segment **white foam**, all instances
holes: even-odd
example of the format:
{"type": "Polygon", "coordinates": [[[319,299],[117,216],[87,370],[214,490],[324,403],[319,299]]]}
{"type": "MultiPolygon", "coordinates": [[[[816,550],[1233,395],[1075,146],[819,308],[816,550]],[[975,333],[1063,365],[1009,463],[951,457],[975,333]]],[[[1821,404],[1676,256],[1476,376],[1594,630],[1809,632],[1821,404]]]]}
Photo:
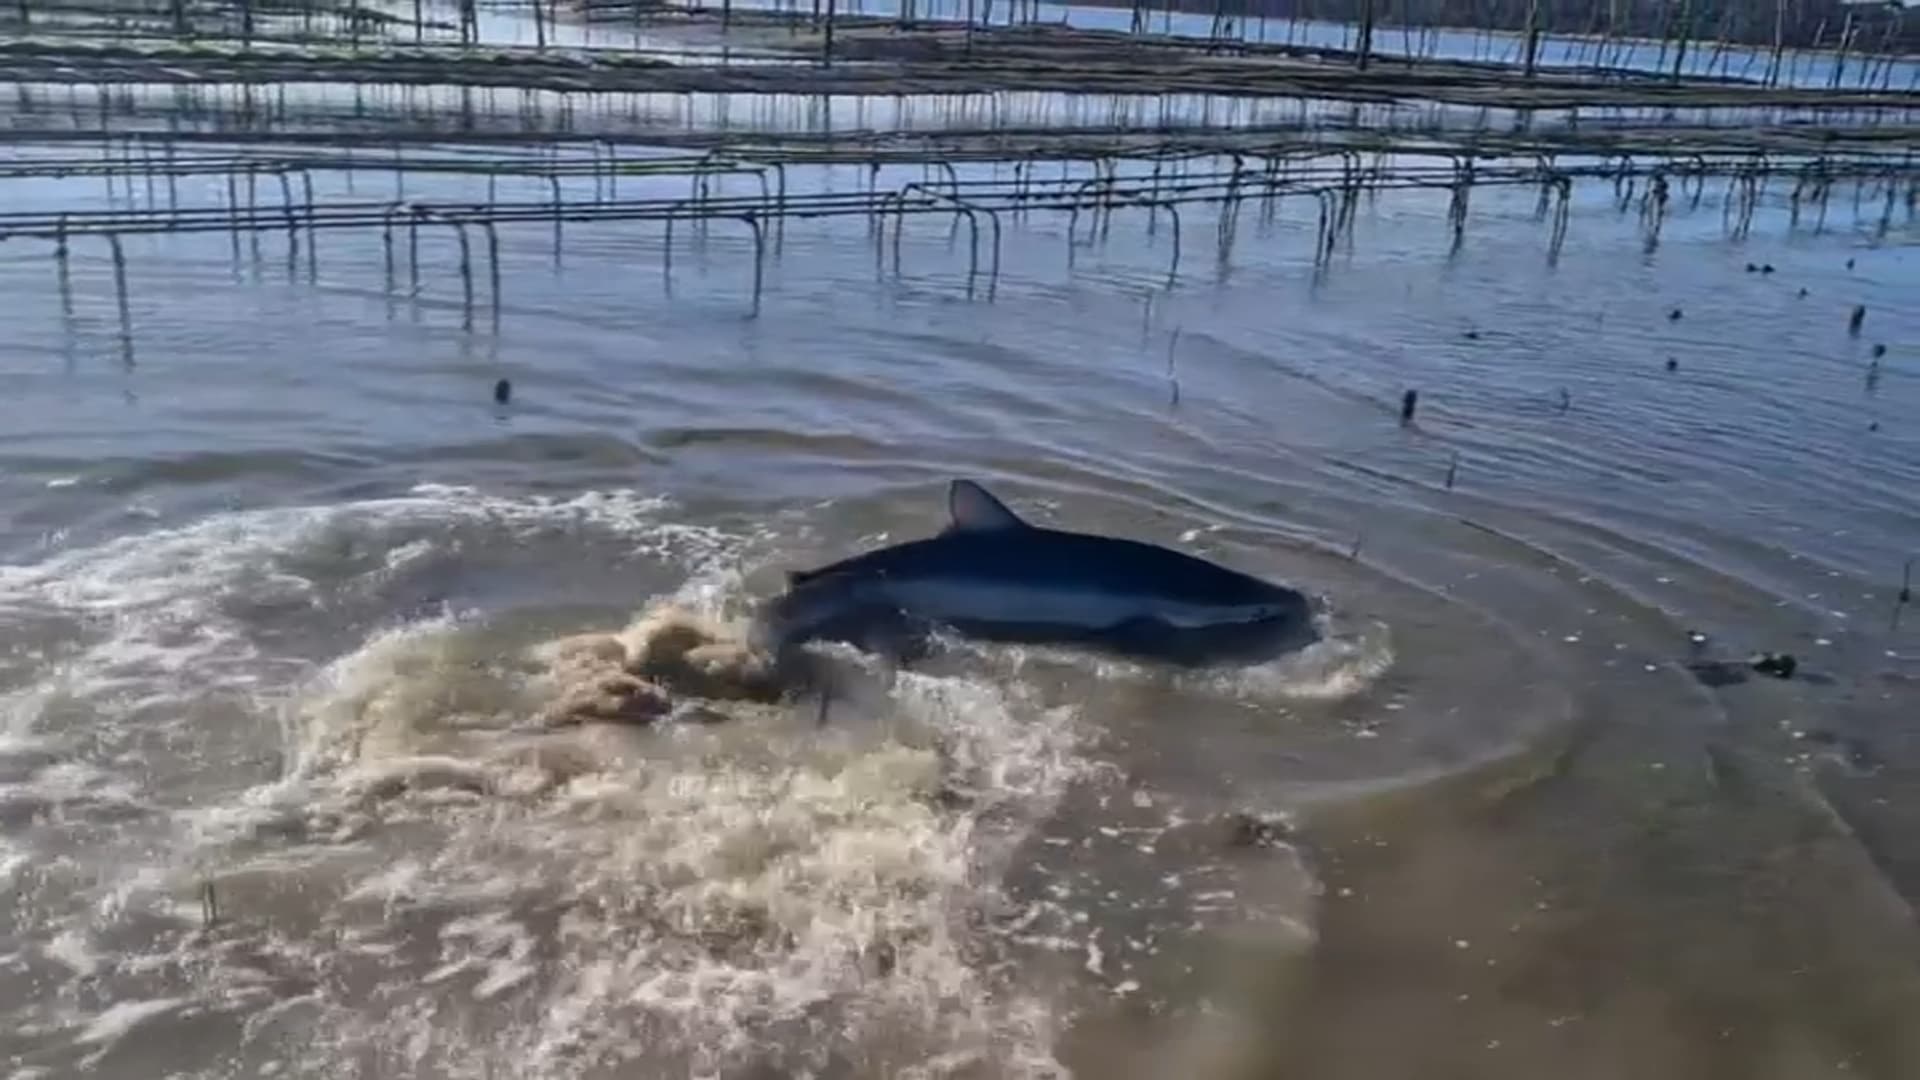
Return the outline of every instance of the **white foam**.
{"type": "Polygon", "coordinates": [[[4,836],[0,836],[0,884],[11,884],[19,872],[27,867],[31,861],[28,853],[12,845],[4,836]]]}
{"type": "Polygon", "coordinates": [[[1323,629],[1323,637],[1302,649],[1261,664],[1199,675],[1190,681],[1255,697],[1329,701],[1350,698],[1363,692],[1391,668],[1395,659],[1389,627],[1383,623],[1375,623],[1352,633],[1337,633],[1323,629]]]}
{"type": "Polygon", "coordinates": [[[665,500],[628,491],[589,492],[570,499],[494,497],[470,488],[421,484],[407,496],[334,505],[286,507],[218,514],[186,525],[117,538],[91,547],[63,551],[37,563],[0,565],[0,628],[19,617],[58,615],[84,619],[92,635],[102,635],[65,667],[75,693],[144,692],[158,696],[198,696],[225,684],[251,689],[259,679],[259,652],[235,620],[222,610],[223,602],[304,605],[314,600],[314,582],[298,573],[298,558],[344,544],[376,548],[390,538],[395,547],[381,556],[381,569],[390,570],[422,557],[438,530],[455,525],[494,526],[510,537],[527,538],[544,531],[590,529],[628,537],[652,550],[709,552],[720,540],[713,530],[671,530],[671,535],[649,537],[665,500]]]}
{"type": "Polygon", "coordinates": [[[0,795],[18,794],[44,802],[52,806],[81,801],[132,806],[139,805],[139,796],[132,781],[85,762],[75,760],[55,761],[35,771],[28,783],[13,785],[0,785],[0,795]]]}
{"type": "Polygon", "coordinates": [[[108,1047],[120,1040],[142,1023],[185,1006],[188,1002],[182,998],[162,998],[157,999],[116,1003],[94,1018],[76,1038],[78,1044],[108,1047]]]}
{"type": "Polygon", "coordinates": [[[92,976],[100,970],[101,958],[91,947],[83,936],[76,931],[69,929],[56,934],[42,949],[43,954],[69,968],[80,976],[92,976]]]}
{"type": "Polygon", "coordinates": [[[480,970],[485,976],[471,991],[475,999],[488,1000],[531,979],[537,971],[530,961],[536,942],[526,927],[502,911],[491,911],[478,916],[453,920],[440,929],[444,949],[458,955],[424,980],[431,983],[465,970],[480,970]]]}
{"type": "MultiPolygon", "coordinates": [[[[252,704],[291,690],[314,670],[307,661],[269,651],[252,633],[251,612],[297,611],[318,601],[321,575],[370,590],[469,534],[511,543],[549,536],[610,539],[687,563],[704,564],[734,542],[719,530],[662,526],[663,499],[627,491],[591,492],[572,498],[491,496],[469,488],[423,485],[399,497],[339,504],[239,511],[156,527],[153,513],[128,513],[146,532],[56,551],[35,562],[0,565],[0,636],[20,636],[39,652],[33,681],[0,694],[0,756],[8,767],[0,798],[48,808],[30,832],[0,845],[0,882],[36,890],[13,942],[70,970],[75,980],[98,979],[104,962],[89,941],[64,928],[84,918],[92,941],[112,941],[113,966],[122,973],[171,972],[184,961],[168,935],[201,931],[198,885],[224,845],[249,839],[315,836],[322,842],[347,843],[366,814],[317,823],[296,779],[249,790],[238,799],[193,807],[170,821],[154,813],[191,797],[179,784],[236,775],[227,756],[240,747],[205,727],[211,708],[246,721],[252,704]]],[[[261,971],[243,964],[220,977],[206,971],[168,983],[189,996],[123,1003],[92,1021],[77,1039],[104,1052],[134,1028],[222,988],[258,994],[261,971]]],[[[267,951],[280,965],[309,966],[319,942],[280,941],[267,951]]],[[[315,857],[272,851],[293,872],[312,873],[315,857]]],[[[504,966],[492,974],[491,992],[505,995],[519,982],[504,966]]]]}
{"type": "Polygon", "coordinates": [[[510,1061],[530,1075],[569,1075],[587,1061],[707,1075],[760,1063],[795,1072],[821,1068],[836,1055],[869,1059],[878,1075],[941,1076],[969,1061],[1005,1076],[1061,1076],[1049,1050],[1057,1018],[1049,1005],[1002,985],[1000,974],[977,963],[967,912],[992,900],[1006,857],[1083,769],[1072,714],[1035,710],[1012,691],[960,679],[903,674],[880,715],[819,730],[772,714],[652,737],[644,754],[607,753],[590,732],[556,733],[537,744],[546,760],[572,760],[538,798],[508,781],[528,760],[506,726],[462,729],[462,754],[447,753],[443,710],[469,666],[430,659],[458,655],[459,623],[442,620],[382,635],[314,681],[311,698],[291,712],[295,779],[261,803],[299,799],[317,820],[358,807],[379,822],[429,824],[434,838],[354,876],[331,915],[364,952],[402,912],[438,921],[438,957],[382,991],[392,1007],[371,1014],[359,1000],[329,999],[326,1022],[343,1044],[407,1045],[414,1065],[457,1074],[510,1061]],[[491,1041],[476,1042],[432,1021],[433,1004],[451,992],[500,1009],[491,1041]],[[464,801],[434,801],[429,784],[385,783],[395,775],[442,777],[485,793],[464,801]],[[966,810],[941,805],[942,790],[967,792],[966,810]],[[529,912],[560,912],[544,924],[529,912]]]}

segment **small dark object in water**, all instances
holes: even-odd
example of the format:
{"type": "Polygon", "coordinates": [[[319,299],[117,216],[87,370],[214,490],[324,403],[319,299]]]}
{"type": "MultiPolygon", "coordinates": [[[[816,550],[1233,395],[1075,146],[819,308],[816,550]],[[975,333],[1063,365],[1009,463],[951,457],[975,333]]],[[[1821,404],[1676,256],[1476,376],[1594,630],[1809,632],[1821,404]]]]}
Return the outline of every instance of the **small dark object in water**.
{"type": "Polygon", "coordinates": [[[1445,486],[1449,490],[1453,489],[1455,482],[1459,460],[1459,456],[1456,451],[1452,456],[1446,476],[1445,486]]]}
{"type": "Polygon", "coordinates": [[[1745,271],[1748,273],[1757,273],[1759,268],[1757,264],[1751,262],[1745,263],[1745,271]]]}
{"type": "Polygon", "coordinates": [[[1771,274],[1775,272],[1775,268],[1772,264],[1768,263],[1761,266],[1761,274],[1771,274]]]}
{"type": "Polygon", "coordinates": [[[1846,269],[1851,270],[1855,268],[1855,262],[1854,258],[1848,258],[1845,263],[1846,269]]]}
{"type": "Polygon", "coordinates": [[[1469,340],[1478,340],[1480,337],[1480,331],[1470,329],[1463,333],[1463,337],[1469,340]]]}
{"type": "Polygon", "coordinates": [[[1267,847],[1276,846],[1284,842],[1290,831],[1286,822],[1282,819],[1243,812],[1234,813],[1229,845],[1235,847],[1267,847]]]}
{"type": "Polygon", "coordinates": [[[890,942],[882,941],[865,951],[862,958],[869,961],[871,970],[876,978],[883,979],[890,977],[897,968],[898,960],[898,951],[890,942]]]}
{"type": "Polygon", "coordinates": [[[1571,397],[1569,391],[1562,387],[1560,394],[1559,413],[1564,414],[1569,411],[1571,404],[1571,397]]]}
{"type": "Polygon", "coordinates": [[[1744,684],[1747,680],[1747,674],[1737,665],[1721,661],[1700,661],[1686,665],[1687,669],[1705,686],[1716,688],[1744,684]]]}
{"type": "Polygon", "coordinates": [[[1676,358],[1670,357],[1665,361],[1665,369],[1670,372],[1676,371],[1678,367],[1678,363],[1676,358]]]}
{"type": "Polygon", "coordinates": [[[505,405],[509,403],[512,392],[512,385],[509,379],[502,378],[497,381],[494,387],[493,394],[494,401],[498,404],[505,405]]]}
{"type": "Polygon", "coordinates": [[[1862,326],[1866,312],[1866,305],[1858,304],[1853,308],[1848,325],[1850,334],[1858,334],[1862,326]]]}
{"type": "Polygon", "coordinates": [[[1412,422],[1417,407],[1418,395],[1418,390],[1409,389],[1404,393],[1401,407],[1400,418],[1402,424],[1408,424],[1412,422]]]}
{"type": "Polygon", "coordinates": [[[1681,308],[1677,307],[1671,310],[1668,317],[1670,321],[1677,321],[1683,317],[1683,312],[1681,308]]]}
{"type": "Polygon", "coordinates": [[[1912,572],[1916,559],[1910,558],[1904,563],[1902,586],[1897,596],[1891,622],[1891,630],[1898,631],[1905,607],[1911,602],[1912,594],[1911,586],[1912,572]]]}
{"type": "Polygon", "coordinates": [[[1871,353],[1872,357],[1877,358],[1883,357],[1887,351],[1887,346],[1883,343],[1877,343],[1872,346],[1871,353]]]}
{"type": "MultiPolygon", "coordinates": [[[[1697,660],[1685,666],[1704,685],[1715,688],[1744,684],[1748,680],[1745,669],[1782,679],[1791,679],[1797,669],[1797,660],[1790,654],[1761,653],[1749,659],[1745,664],[1712,660],[1697,660]]],[[[1694,634],[1696,653],[1705,636],[1694,634]]]]}
{"type": "Polygon", "coordinates": [[[1878,421],[1870,422],[1868,430],[1871,432],[1877,432],[1881,426],[1878,421]]]}
{"type": "Polygon", "coordinates": [[[954,811],[967,809],[975,805],[976,800],[968,792],[948,784],[942,784],[933,794],[931,801],[940,809],[954,811]]]}
{"type": "Polygon", "coordinates": [[[1804,286],[1799,288],[1797,295],[1801,298],[1804,298],[1809,295],[1809,290],[1804,286]]]}

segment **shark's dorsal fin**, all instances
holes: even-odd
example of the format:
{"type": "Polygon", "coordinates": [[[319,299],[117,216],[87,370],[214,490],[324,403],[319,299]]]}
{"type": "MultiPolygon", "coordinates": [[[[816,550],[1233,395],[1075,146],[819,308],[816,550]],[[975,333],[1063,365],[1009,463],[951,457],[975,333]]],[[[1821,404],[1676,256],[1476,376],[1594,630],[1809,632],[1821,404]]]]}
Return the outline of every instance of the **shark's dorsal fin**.
{"type": "Polygon", "coordinates": [[[1027,523],[981,486],[973,481],[958,479],[951,482],[949,494],[950,522],[947,532],[979,532],[1030,528],[1027,523]]]}

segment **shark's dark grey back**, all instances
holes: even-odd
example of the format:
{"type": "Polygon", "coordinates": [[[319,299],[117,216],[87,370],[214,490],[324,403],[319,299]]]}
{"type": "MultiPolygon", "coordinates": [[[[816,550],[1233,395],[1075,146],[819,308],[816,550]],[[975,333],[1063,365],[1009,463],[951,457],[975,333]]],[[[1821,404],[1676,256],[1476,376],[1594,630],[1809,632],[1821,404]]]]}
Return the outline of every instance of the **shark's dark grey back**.
{"type": "MultiPolygon", "coordinates": [[[[1029,631],[1040,641],[1065,631],[1073,617],[1061,615],[1056,605],[1086,606],[1070,597],[1117,597],[1145,609],[1132,630],[1139,646],[1168,654],[1218,635],[1218,628],[1195,632],[1153,615],[1157,606],[1191,619],[1194,608],[1218,607],[1229,615],[1225,621],[1244,621],[1247,607],[1267,608],[1262,622],[1294,624],[1307,620],[1307,601],[1296,592],[1185,553],[1141,541],[1053,529],[1029,524],[976,482],[958,478],[949,485],[949,524],[938,534],[876,549],[813,570],[789,574],[789,589],[766,607],[761,623],[769,640],[789,645],[820,635],[862,637],[873,627],[904,618],[951,625],[992,637],[1029,631]],[[1034,599],[987,618],[966,611],[979,588],[1000,596],[1023,591],[1034,599]]],[[[1095,627],[1094,638],[1109,636],[1095,627]]]]}

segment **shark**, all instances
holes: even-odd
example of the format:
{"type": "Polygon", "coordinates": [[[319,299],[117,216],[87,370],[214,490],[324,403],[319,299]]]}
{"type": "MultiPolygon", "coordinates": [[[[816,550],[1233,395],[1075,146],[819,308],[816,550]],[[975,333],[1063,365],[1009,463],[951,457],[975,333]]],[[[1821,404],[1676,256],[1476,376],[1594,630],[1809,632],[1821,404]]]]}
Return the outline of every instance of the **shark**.
{"type": "Polygon", "coordinates": [[[786,589],[763,605],[753,622],[756,643],[779,656],[811,642],[837,642],[904,660],[922,654],[939,630],[989,642],[1063,646],[1188,668],[1262,660],[1316,641],[1315,604],[1301,592],[1186,553],[1138,540],[1044,527],[1030,523],[974,480],[954,479],[948,489],[949,524],[937,534],[865,552],[815,569],[788,572],[786,589]]]}

